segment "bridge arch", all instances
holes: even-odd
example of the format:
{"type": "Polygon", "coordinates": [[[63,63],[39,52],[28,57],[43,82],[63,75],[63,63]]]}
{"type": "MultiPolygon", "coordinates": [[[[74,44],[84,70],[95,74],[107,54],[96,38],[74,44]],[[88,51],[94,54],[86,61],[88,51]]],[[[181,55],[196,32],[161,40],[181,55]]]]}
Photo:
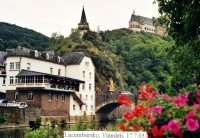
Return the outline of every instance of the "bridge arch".
{"type": "MultiPolygon", "coordinates": [[[[110,116],[112,111],[118,107],[122,105],[120,104],[119,104],[117,100],[119,95],[122,93],[117,93],[109,94],[109,95],[106,93],[99,93],[101,94],[96,94],[96,105],[95,109],[96,115],[96,120],[100,121],[101,120],[109,120],[113,118],[110,116]]],[[[133,95],[127,95],[127,97],[131,98],[135,106],[136,103],[137,105],[137,96],[132,94],[133,95]]]]}

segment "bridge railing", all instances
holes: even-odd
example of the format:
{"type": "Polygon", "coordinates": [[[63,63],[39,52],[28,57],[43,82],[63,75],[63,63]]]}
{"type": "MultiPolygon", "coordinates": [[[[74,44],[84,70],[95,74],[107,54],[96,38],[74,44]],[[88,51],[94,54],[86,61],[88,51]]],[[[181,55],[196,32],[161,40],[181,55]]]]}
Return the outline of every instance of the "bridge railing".
{"type": "MultiPolygon", "coordinates": [[[[96,93],[96,106],[101,105],[99,104],[106,103],[108,101],[113,100],[117,100],[119,95],[122,93],[120,92],[111,92],[113,93],[109,92],[99,92],[101,93],[96,93]]],[[[126,94],[126,97],[131,98],[134,103],[137,104],[138,100],[138,96],[135,94],[126,94]]]]}

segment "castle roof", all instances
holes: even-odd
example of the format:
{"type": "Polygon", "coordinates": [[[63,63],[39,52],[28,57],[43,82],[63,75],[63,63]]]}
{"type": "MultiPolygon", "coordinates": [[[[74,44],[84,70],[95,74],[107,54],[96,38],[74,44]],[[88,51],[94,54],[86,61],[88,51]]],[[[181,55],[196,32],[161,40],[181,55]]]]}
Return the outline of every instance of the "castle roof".
{"type": "Polygon", "coordinates": [[[83,6],[81,18],[79,25],[88,25],[85,12],[84,7],[85,6],[83,6]]]}
{"type": "Polygon", "coordinates": [[[150,18],[145,17],[137,15],[135,15],[134,12],[131,16],[131,17],[130,21],[134,21],[138,22],[142,24],[146,24],[154,26],[153,25],[153,20],[150,18]]]}

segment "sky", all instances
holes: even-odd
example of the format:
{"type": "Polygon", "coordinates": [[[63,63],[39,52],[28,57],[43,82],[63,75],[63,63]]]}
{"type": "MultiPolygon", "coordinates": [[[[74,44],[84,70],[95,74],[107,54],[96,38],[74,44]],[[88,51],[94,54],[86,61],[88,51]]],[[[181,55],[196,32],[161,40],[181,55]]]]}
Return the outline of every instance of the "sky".
{"type": "Polygon", "coordinates": [[[121,28],[128,28],[128,23],[134,10],[136,15],[139,15],[151,18],[152,17],[158,17],[159,15],[158,10],[158,6],[155,4],[153,4],[153,0],[0,0],[0,22],[5,22],[18,25],[22,27],[31,29],[50,37],[52,33],[58,32],[67,37],[70,33],[72,28],[77,28],[80,21],[83,5],[85,8],[86,16],[91,30],[96,31],[99,25],[100,30],[111,30],[121,28]]]}

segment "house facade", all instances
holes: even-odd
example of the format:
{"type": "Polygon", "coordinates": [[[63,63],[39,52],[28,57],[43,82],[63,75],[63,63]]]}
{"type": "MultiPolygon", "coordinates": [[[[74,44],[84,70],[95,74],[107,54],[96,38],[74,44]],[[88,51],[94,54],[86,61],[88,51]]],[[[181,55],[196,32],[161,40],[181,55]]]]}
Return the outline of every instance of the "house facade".
{"type": "MultiPolygon", "coordinates": [[[[82,59],[79,59],[79,65],[78,63],[74,69],[74,65],[66,64],[66,60],[72,61],[71,56],[66,59],[58,56],[52,51],[39,52],[36,50],[31,50],[24,48],[18,47],[17,49],[7,50],[7,55],[5,59],[6,69],[6,75],[4,89],[6,89],[6,98],[13,100],[27,103],[29,107],[40,108],[41,110],[41,116],[63,116],[69,118],[75,116],[82,116],[85,111],[87,115],[94,114],[94,110],[95,106],[94,102],[88,102],[83,100],[85,100],[81,95],[86,95],[92,91],[82,91],[82,86],[90,83],[94,85],[94,78],[89,81],[77,75],[82,71],[82,65],[85,64],[85,60],[89,61],[91,65],[91,74],[94,74],[94,67],[91,59],[83,54],[82,59]],[[92,110],[86,110],[86,104],[93,106],[92,110]]],[[[95,95],[95,90],[93,94],[91,95],[95,95]]]]}

